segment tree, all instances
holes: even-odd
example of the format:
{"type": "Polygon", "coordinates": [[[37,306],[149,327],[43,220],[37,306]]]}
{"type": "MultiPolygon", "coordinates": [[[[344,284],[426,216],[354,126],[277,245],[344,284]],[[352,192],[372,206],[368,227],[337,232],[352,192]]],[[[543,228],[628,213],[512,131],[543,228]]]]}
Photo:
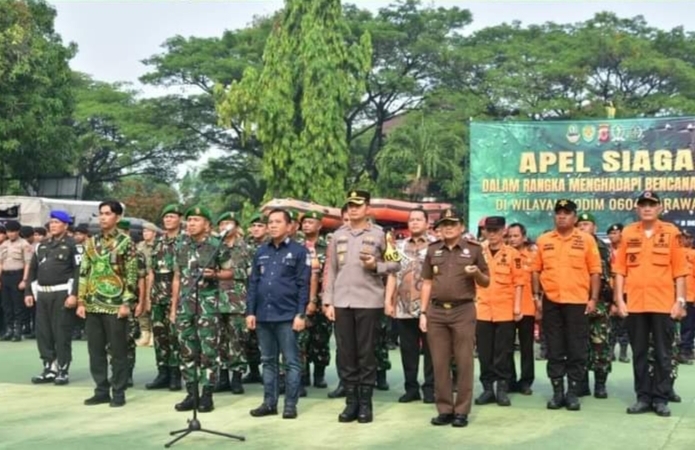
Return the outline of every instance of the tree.
{"type": "Polygon", "coordinates": [[[158,222],[161,212],[166,205],[180,201],[177,191],[168,185],[146,177],[131,177],[117,182],[110,193],[110,196],[119,200],[126,206],[126,215],[130,217],[142,218],[150,221],[154,223],[158,222]]]}
{"type": "Polygon", "coordinates": [[[233,119],[247,121],[247,130],[253,125],[263,149],[263,175],[271,196],[289,196],[329,204],[337,203],[343,197],[348,161],[347,129],[344,118],[349,109],[358,103],[364,91],[364,80],[369,69],[371,46],[368,33],[362,34],[358,42],[346,43],[350,31],[343,17],[339,0],[287,0],[281,21],[277,22],[264,51],[264,65],[260,72],[249,67],[240,82],[232,84],[227,97],[218,105],[221,119],[229,122],[233,119]]]}
{"type": "Polygon", "coordinates": [[[0,3],[0,150],[2,154],[0,191],[4,191],[4,184],[7,178],[18,180],[23,190],[32,190],[41,175],[64,175],[74,159],[73,136],[70,120],[73,108],[72,75],[68,63],[75,53],[77,47],[73,44],[65,46],[53,26],[56,13],[52,7],[40,0],[7,0],[0,3]]]}
{"type": "Polygon", "coordinates": [[[137,93],[124,84],[112,84],[91,80],[88,76],[81,75],[77,84],[77,106],[75,115],[80,157],[78,164],[79,170],[88,182],[84,198],[95,198],[104,195],[108,184],[117,182],[126,177],[137,176],[147,176],[162,182],[173,182],[176,177],[175,171],[179,164],[197,158],[206,148],[204,140],[180,127],[175,116],[178,110],[169,97],[146,99],[137,99],[137,93]]]}

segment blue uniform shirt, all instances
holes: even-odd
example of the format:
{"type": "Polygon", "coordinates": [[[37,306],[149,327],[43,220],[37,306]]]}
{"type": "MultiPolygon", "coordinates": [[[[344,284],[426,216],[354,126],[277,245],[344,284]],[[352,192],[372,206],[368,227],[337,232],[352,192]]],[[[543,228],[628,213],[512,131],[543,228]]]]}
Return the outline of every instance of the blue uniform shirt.
{"type": "Polygon", "coordinates": [[[253,260],[247,295],[247,310],[246,315],[255,315],[258,322],[273,322],[292,321],[297,314],[304,314],[309,298],[309,288],[311,273],[311,263],[310,256],[306,248],[288,237],[276,247],[272,241],[264,244],[257,251],[253,260]]]}

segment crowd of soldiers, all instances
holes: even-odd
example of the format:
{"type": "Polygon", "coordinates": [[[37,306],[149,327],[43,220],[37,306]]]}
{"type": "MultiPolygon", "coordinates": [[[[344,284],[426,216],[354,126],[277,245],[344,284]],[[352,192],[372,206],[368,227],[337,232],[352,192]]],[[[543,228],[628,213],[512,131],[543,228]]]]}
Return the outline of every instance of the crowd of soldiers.
{"type": "MultiPolygon", "coordinates": [[[[653,411],[662,417],[670,414],[666,403],[681,401],[673,388],[678,364],[692,364],[695,326],[695,256],[690,235],[658,219],[661,204],[657,194],[648,190],[638,197],[638,222],[630,225],[615,224],[607,227],[609,245],[597,237],[597,222],[591,214],[578,212],[572,200],[559,200],[555,206],[555,226],[532,244],[522,223],[507,224],[502,216],[484,218],[477,239],[468,233],[456,211],[448,208],[432,227],[425,209],[410,211],[406,236],[396,241],[368,218],[370,197],[367,191],[351,191],[342,210],[344,226],[331,235],[322,232],[322,213],[288,211],[291,224],[288,236],[308,249],[311,278],[306,310],[297,316],[307,325],[297,336],[301,367],[300,397],[307,396],[306,387],[327,388],[325,375],[331,359],[330,342],[334,329],[339,386],[327,396],[345,398],[345,409],[339,416],[340,422],[372,422],[372,389],[387,390],[389,324],[398,336],[405,380],[401,403],[420,401],[437,404],[433,425],[467,426],[471,404],[511,406],[510,393],[531,395],[534,381],[534,330],[540,323],[553,393],[547,408],[580,410],[579,397],[590,395],[589,372],[594,372],[594,397],[605,399],[616,344],[620,344],[619,361],[628,362],[628,340],[632,348],[637,402],[627,410],[631,414],[653,411]],[[474,357],[479,359],[482,393],[472,402],[474,357]],[[421,356],[424,360],[424,384],[417,382],[421,356]],[[514,363],[515,346],[520,350],[520,371],[514,363]]],[[[261,383],[261,349],[254,331],[248,329],[247,289],[255,255],[268,241],[267,218],[260,212],[244,225],[236,212],[224,212],[217,217],[200,205],[184,211],[179,205],[169,205],[161,212],[161,230],[148,223],[137,246],[129,234],[120,203],[108,201],[100,204],[100,233],[88,238],[85,226],[72,227],[71,218],[63,211],[52,211],[47,237],[39,236],[35,245],[19,237],[19,223],[6,223],[7,240],[0,247],[4,340],[19,340],[31,308],[36,310],[36,331],[43,372],[31,380],[35,383],[67,384],[71,358],[70,341],[79,317],[84,320],[95,392],[84,404],[124,405],[127,386],[132,386],[137,330],[151,331],[158,375],[145,388],[181,391],[183,378],[187,396],[174,406],[177,411],[213,411],[213,392],[244,393],[244,383],[261,383]]],[[[277,393],[285,392],[285,366],[281,364],[277,393]]],[[[277,406],[265,404],[268,414],[277,406]]]]}

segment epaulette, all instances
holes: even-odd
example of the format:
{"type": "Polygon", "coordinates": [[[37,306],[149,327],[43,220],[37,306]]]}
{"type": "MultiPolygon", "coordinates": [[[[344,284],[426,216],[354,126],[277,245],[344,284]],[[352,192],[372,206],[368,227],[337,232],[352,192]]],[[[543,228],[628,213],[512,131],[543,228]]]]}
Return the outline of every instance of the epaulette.
{"type": "Polygon", "coordinates": [[[482,245],[479,241],[468,238],[463,239],[468,243],[473,245],[480,246],[482,245]]]}
{"type": "Polygon", "coordinates": [[[436,241],[430,242],[428,246],[440,245],[439,244],[443,241],[439,240],[434,240],[436,241]]]}

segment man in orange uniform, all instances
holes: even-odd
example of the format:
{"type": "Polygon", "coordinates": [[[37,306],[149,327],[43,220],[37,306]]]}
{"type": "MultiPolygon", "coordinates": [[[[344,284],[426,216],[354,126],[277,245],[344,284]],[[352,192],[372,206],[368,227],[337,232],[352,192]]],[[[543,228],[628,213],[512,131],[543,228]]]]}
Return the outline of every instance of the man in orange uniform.
{"type": "Polygon", "coordinates": [[[496,402],[500,406],[511,406],[508,394],[512,378],[515,329],[515,321],[522,319],[521,304],[525,279],[525,273],[522,266],[522,257],[518,250],[504,243],[504,238],[506,221],[504,217],[490,216],[485,219],[485,228],[488,241],[488,246],[482,250],[490,272],[490,286],[478,290],[476,341],[480,366],[480,378],[484,391],[475,401],[478,406],[496,402]],[[496,381],[496,395],[493,389],[493,385],[496,381]]]}
{"type": "Polygon", "coordinates": [[[674,383],[670,375],[672,369],[671,352],[675,329],[675,322],[684,316],[686,305],[686,278],[688,274],[685,249],[680,238],[680,232],[675,225],[658,220],[662,209],[659,196],[654,191],[644,191],[637,200],[637,213],[640,221],[625,227],[614,265],[615,281],[614,299],[620,316],[628,317],[626,323],[633,353],[634,384],[638,402],[627,408],[627,414],[639,414],[654,411],[658,416],[667,417],[671,414],[667,404],[674,383]],[[648,354],[650,339],[654,347],[654,370],[650,376],[648,364],[648,354]],[[627,293],[628,303],[624,301],[623,293],[627,293]]]}
{"type": "Polygon", "coordinates": [[[682,233],[683,239],[683,244],[686,249],[686,258],[688,266],[688,275],[686,279],[686,290],[687,314],[681,323],[681,341],[679,344],[679,352],[678,359],[681,364],[692,364],[692,361],[695,357],[693,350],[694,346],[695,332],[695,249],[692,248],[693,244],[693,236],[685,231],[682,233]]]}
{"type": "Polygon", "coordinates": [[[522,319],[514,323],[518,334],[520,357],[520,375],[518,379],[514,359],[512,353],[512,384],[510,388],[510,392],[518,392],[524,395],[532,395],[531,388],[535,378],[534,347],[534,331],[536,310],[533,298],[532,281],[532,264],[535,257],[535,246],[529,244],[527,238],[527,231],[524,225],[515,222],[508,227],[509,244],[520,252],[522,260],[522,267],[525,273],[524,278],[525,282],[522,295],[521,309],[522,319]]]}
{"type": "Polygon", "coordinates": [[[537,242],[537,251],[533,266],[533,288],[537,309],[542,313],[542,324],[547,342],[547,372],[553,386],[553,396],[547,405],[547,409],[559,409],[564,406],[571,411],[580,411],[578,391],[586,370],[588,351],[588,315],[595,311],[600,288],[601,260],[593,237],[575,228],[577,220],[577,206],[572,200],[562,199],[555,204],[555,229],[540,236],[537,242]],[[568,378],[568,390],[564,392],[564,375],[568,378]],[[540,297],[541,287],[545,298],[540,297]]]}

